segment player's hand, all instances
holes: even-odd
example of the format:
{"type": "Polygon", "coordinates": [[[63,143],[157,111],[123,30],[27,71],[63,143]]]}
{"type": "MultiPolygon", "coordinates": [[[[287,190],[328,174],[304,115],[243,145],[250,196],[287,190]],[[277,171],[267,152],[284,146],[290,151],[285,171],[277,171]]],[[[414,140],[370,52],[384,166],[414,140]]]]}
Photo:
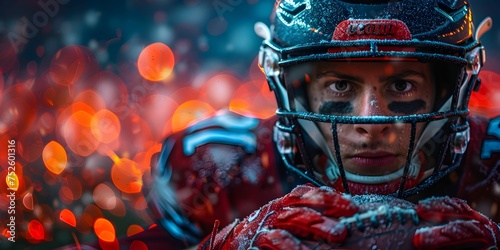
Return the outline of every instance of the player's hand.
{"type": "Polygon", "coordinates": [[[414,245],[417,249],[498,249],[500,246],[500,237],[499,228],[497,224],[482,214],[474,210],[464,201],[460,199],[447,197],[440,197],[438,198],[431,198],[420,201],[417,208],[417,213],[421,219],[436,223],[436,226],[420,229],[416,231],[413,241],[414,245]]]}
{"type": "Polygon", "coordinates": [[[360,209],[351,199],[330,188],[307,186],[297,187],[285,196],[272,201],[250,215],[242,221],[235,221],[215,235],[209,236],[200,245],[200,249],[247,249],[253,247],[261,249],[311,249],[322,245],[331,247],[340,245],[347,235],[347,228],[336,219],[345,216],[352,216],[360,209]]]}

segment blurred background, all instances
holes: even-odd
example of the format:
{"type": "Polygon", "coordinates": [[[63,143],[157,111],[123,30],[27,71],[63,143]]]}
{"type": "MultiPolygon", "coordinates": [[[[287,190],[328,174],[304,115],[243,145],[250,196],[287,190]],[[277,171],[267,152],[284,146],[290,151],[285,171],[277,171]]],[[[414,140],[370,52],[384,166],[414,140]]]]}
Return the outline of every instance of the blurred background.
{"type": "MultiPolygon", "coordinates": [[[[274,2],[259,0],[143,0],[108,1],[48,0],[20,0],[0,2],[0,180],[0,202],[0,249],[51,249],[65,245],[96,241],[114,242],[116,238],[135,234],[154,225],[143,191],[155,153],[159,152],[165,136],[182,129],[193,122],[210,116],[222,109],[262,118],[272,117],[276,108],[273,97],[257,64],[256,58],[261,39],[255,35],[253,27],[256,21],[268,22],[274,2]],[[15,216],[15,236],[10,229],[11,216],[15,216]]],[[[493,29],[481,39],[487,50],[487,64],[481,74],[484,88],[473,96],[471,111],[490,116],[500,114],[500,102],[500,46],[500,6],[498,0],[472,1],[476,24],[487,16],[493,17],[493,29]]]]}

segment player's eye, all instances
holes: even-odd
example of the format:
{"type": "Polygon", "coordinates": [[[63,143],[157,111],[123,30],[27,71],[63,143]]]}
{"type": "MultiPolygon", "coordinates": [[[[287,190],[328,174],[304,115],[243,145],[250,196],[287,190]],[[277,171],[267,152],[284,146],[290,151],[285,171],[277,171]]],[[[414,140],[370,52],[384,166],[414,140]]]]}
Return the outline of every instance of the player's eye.
{"type": "Polygon", "coordinates": [[[334,93],[338,94],[342,94],[351,91],[353,88],[352,83],[348,82],[350,81],[341,80],[337,80],[339,81],[334,81],[329,83],[328,86],[329,90],[334,93]]]}
{"type": "Polygon", "coordinates": [[[410,92],[414,89],[414,85],[410,82],[405,80],[397,80],[399,81],[395,81],[389,84],[388,90],[395,93],[400,94],[404,94],[410,92]]]}

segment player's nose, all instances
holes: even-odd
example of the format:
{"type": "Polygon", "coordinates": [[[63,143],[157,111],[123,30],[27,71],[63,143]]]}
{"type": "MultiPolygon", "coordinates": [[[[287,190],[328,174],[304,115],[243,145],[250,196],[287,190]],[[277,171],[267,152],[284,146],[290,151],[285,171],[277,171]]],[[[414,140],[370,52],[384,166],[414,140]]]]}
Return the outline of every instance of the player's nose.
{"type": "MultiPolygon", "coordinates": [[[[384,104],[383,96],[377,93],[367,91],[358,99],[357,108],[357,115],[364,117],[369,117],[389,115],[388,114],[384,104]]],[[[372,138],[376,139],[387,134],[390,130],[391,124],[376,124],[368,123],[366,124],[355,124],[354,127],[356,133],[365,137],[372,138]]]]}

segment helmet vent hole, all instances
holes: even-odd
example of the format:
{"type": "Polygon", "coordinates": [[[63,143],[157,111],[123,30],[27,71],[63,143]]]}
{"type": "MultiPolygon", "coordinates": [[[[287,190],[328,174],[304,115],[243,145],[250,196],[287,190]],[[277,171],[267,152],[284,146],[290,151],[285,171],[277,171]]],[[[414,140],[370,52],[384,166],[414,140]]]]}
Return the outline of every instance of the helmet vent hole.
{"type": "Polygon", "coordinates": [[[285,2],[283,2],[280,7],[283,11],[292,16],[295,16],[301,12],[306,9],[307,5],[306,3],[303,3],[296,6],[294,6],[285,2]]]}

